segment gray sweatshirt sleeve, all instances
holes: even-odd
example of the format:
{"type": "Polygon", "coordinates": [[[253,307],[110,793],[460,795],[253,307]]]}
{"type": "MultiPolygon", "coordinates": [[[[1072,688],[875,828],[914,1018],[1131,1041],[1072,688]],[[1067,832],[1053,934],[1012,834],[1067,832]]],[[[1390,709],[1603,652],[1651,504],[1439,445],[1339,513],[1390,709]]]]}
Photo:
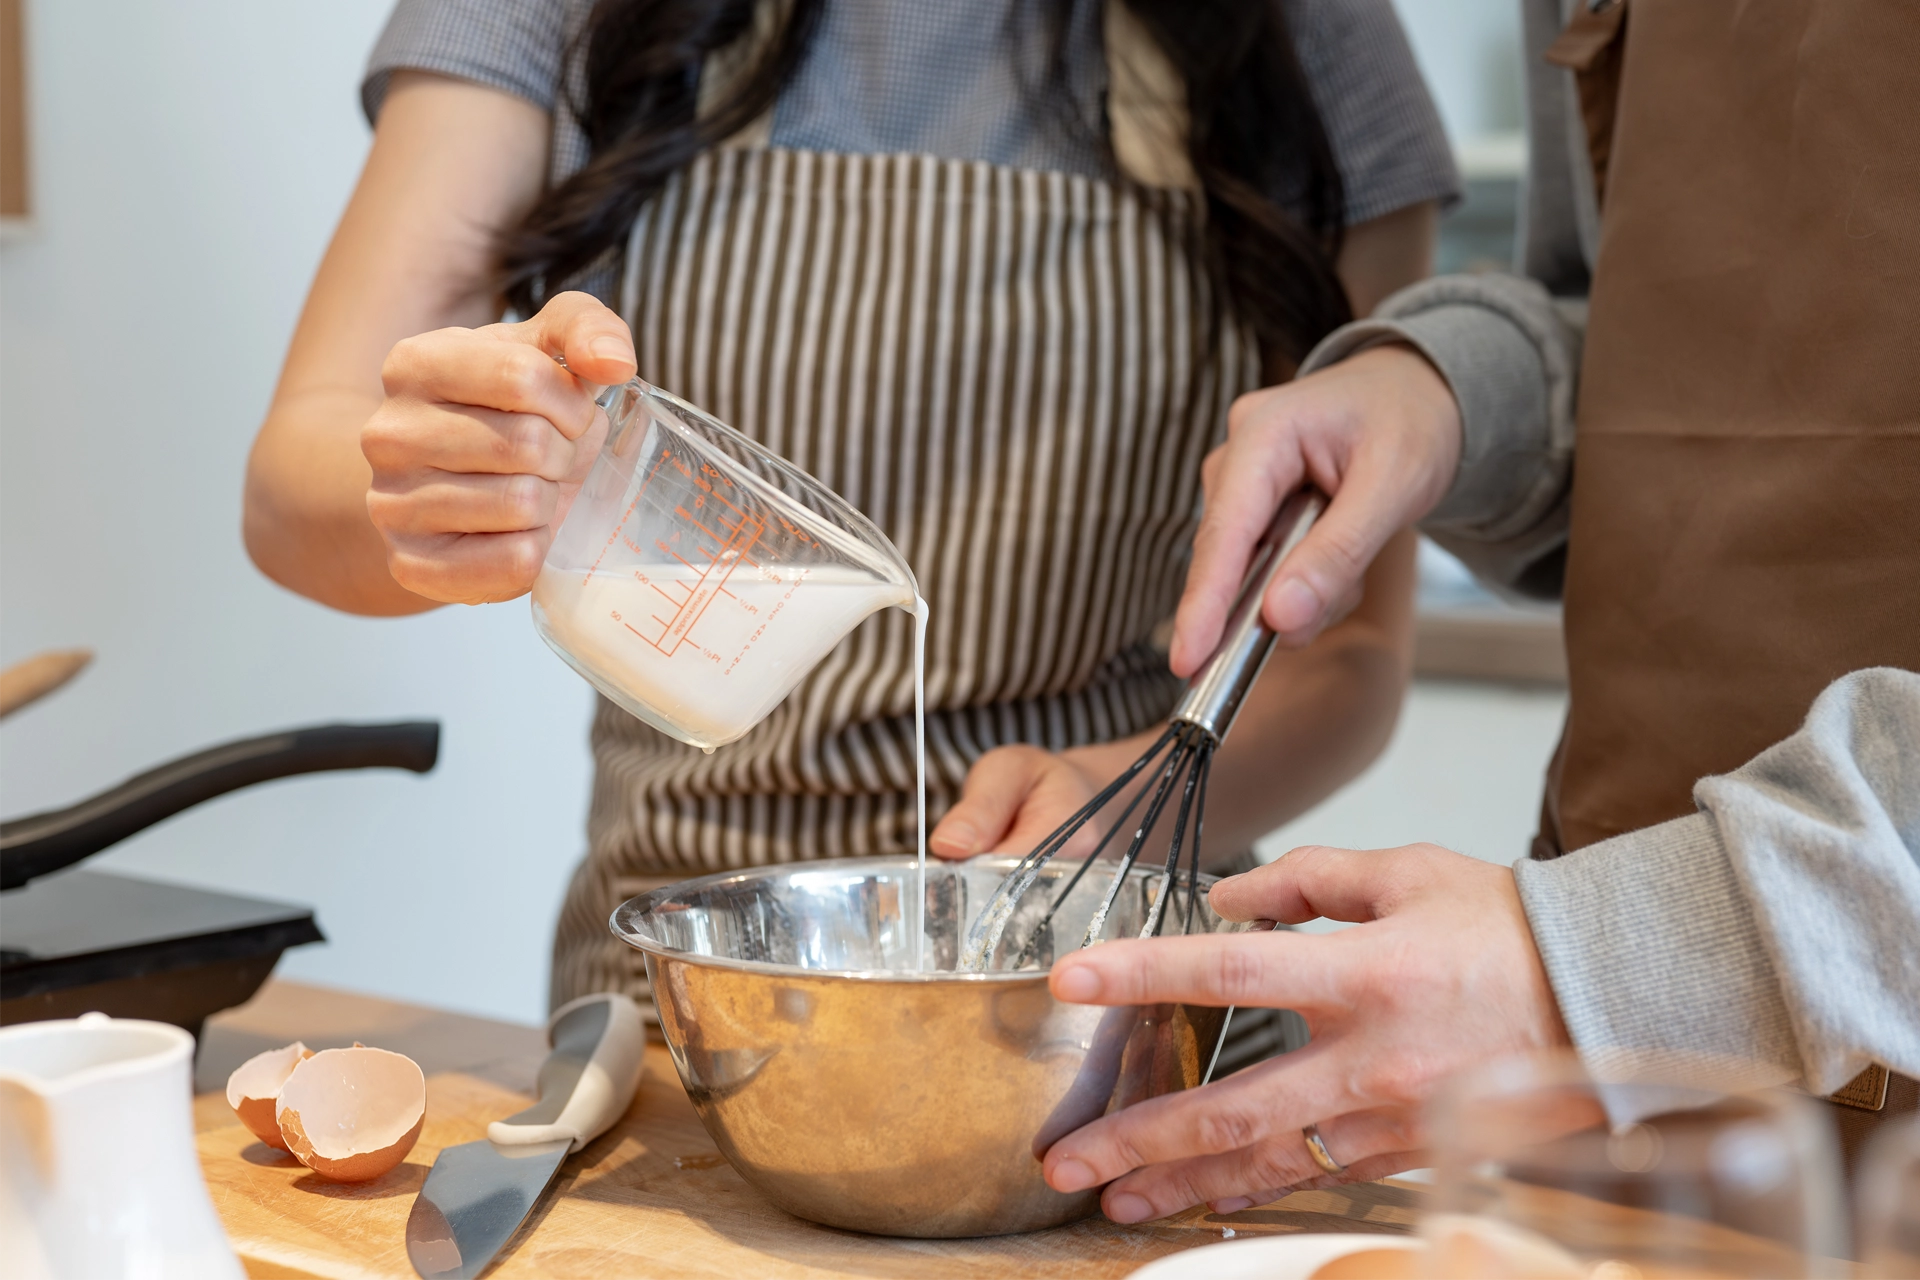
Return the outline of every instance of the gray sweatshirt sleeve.
{"type": "Polygon", "coordinates": [[[1300,368],[1303,376],[1380,343],[1402,342],[1419,350],[1446,379],[1460,406],[1463,431],[1461,462],[1449,491],[1421,524],[1422,531],[1462,560],[1481,579],[1513,593],[1548,599],[1559,596],[1567,531],[1574,430],[1574,406],[1583,317],[1579,307],[1558,305],[1536,281],[1503,274],[1441,277],[1416,284],[1388,298],[1370,319],[1344,326],[1322,341],[1300,368]]]}
{"type": "Polygon", "coordinates": [[[1562,0],[1523,0],[1529,105],[1529,164],[1515,274],[1452,276],[1422,282],[1391,296],[1369,318],[1338,329],[1314,349],[1300,369],[1303,376],[1379,343],[1404,342],[1419,350],[1446,379],[1460,405],[1464,436],[1460,468],[1450,490],[1421,528],[1495,588],[1548,599],[1559,595],[1566,538],[1578,370],[1585,324],[1584,298],[1597,221],[1585,140],[1570,73],[1545,62],[1543,54],[1562,26],[1562,0]]]}
{"type": "Polygon", "coordinates": [[[1874,1062],[1908,1075],[1920,1075],[1920,673],[1877,667],[1843,677],[1821,694],[1800,731],[1730,774],[1704,779],[1694,789],[1699,812],[1543,862],[1523,861],[1514,866],[1521,897],[1569,1032],[1582,1056],[1594,1067],[1665,1052],[1741,1060],[1757,1067],[1754,1083],[1796,1081],[1818,1095],[1835,1091],[1874,1062]]]}

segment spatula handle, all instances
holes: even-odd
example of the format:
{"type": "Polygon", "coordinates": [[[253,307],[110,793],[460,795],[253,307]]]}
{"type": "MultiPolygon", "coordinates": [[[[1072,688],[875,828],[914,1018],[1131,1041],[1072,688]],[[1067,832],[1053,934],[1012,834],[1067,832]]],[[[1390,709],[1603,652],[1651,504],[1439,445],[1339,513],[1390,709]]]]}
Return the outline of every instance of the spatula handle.
{"type": "Polygon", "coordinates": [[[606,1130],[627,1111],[641,1077],[645,1040],[644,1022],[637,1004],[623,994],[597,993],[571,1001],[554,1013],[547,1033],[552,1050],[538,1073],[539,1102],[525,1111],[489,1125],[488,1138],[498,1145],[526,1145],[567,1139],[575,1152],[606,1130]]]}
{"type": "Polygon", "coordinates": [[[89,664],[94,656],[93,650],[82,648],[42,652],[0,671],[0,719],[8,716],[63,686],[89,664]]]}

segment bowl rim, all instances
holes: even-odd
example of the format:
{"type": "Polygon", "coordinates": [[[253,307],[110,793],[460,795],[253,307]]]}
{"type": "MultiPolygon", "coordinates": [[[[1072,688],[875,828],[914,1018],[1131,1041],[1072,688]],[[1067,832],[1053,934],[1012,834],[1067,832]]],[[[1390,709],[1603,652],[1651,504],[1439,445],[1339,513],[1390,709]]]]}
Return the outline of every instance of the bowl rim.
{"type": "MultiPolygon", "coordinates": [[[[947,982],[1006,985],[1045,984],[1050,969],[987,972],[823,969],[706,954],[669,947],[628,927],[623,918],[635,917],[673,896],[722,884],[801,872],[869,870],[887,866],[913,870],[918,860],[912,853],[800,861],[730,869],[661,886],[621,902],[609,916],[609,929],[621,942],[648,955],[696,965],[790,978],[809,977],[873,982],[924,983],[947,982]]],[[[929,857],[927,866],[1000,865],[1010,869],[1021,860],[1019,854],[983,854],[957,862],[929,857]]],[[[1162,875],[1162,864],[1149,867],[1136,866],[1129,875],[1162,875]]],[[[1198,879],[1204,890],[1221,877],[1203,872],[1198,879]]]]}

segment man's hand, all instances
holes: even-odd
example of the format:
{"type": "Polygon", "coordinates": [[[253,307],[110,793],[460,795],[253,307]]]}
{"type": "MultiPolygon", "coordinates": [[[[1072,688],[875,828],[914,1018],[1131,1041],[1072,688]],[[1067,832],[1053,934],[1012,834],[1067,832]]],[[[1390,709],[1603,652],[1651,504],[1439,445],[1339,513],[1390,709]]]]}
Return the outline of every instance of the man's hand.
{"type": "Polygon", "coordinates": [[[1069,955],[1053,967],[1049,986],[1061,1000],[1100,1005],[1138,1005],[1165,1002],[1295,1009],[1312,1028],[1312,1044],[1201,1088],[1150,1100],[1094,1122],[1058,1141],[1045,1155],[1045,1176],[1054,1188],[1067,1193],[1110,1182],[1101,1201],[1108,1217],[1123,1224],[1161,1217],[1204,1201],[1224,1213],[1273,1199],[1289,1188],[1330,1181],[1310,1159],[1302,1129],[1316,1123],[1329,1152],[1353,1180],[1377,1178],[1421,1163],[1421,1107],[1442,1080],[1473,1063],[1569,1043],[1509,870],[1426,844],[1378,852],[1300,847],[1276,863],[1216,884],[1209,901],[1227,919],[1298,923],[1318,917],[1361,923],[1331,935],[1267,932],[1112,942],[1069,955]]]}
{"type": "Polygon", "coordinates": [[[1387,540],[1434,509],[1455,477],[1462,445],[1461,419],[1451,390],[1432,365],[1410,347],[1396,344],[1371,349],[1301,379],[1241,396],[1230,411],[1228,440],[1208,456],[1203,471],[1205,508],[1175,626],[1170,662],[1176,676],[1191,676],[1214,650],[1246,571],[1251,550],[1286,497],[1309,480],[1329,495],[1332,503],[1269,586],[1262,609],[1265,620],[1289,648],[1304,645],[1351,609],[1359,597],[1362,576],[1387,540]]]}

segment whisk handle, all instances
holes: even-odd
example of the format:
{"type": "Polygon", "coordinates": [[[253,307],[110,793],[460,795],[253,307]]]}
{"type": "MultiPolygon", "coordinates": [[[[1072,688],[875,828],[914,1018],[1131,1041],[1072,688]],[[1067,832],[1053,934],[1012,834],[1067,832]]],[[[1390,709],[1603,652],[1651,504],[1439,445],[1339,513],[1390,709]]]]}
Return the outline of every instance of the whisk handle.
{"type": "Polygon", "coordinates": [[[1326,506],[1326,498],[1315,489],[1306,486],[1284,501],[1271,525],[1256,546],[1247,578],[1228,618],[1222,642],[1211,659],[1196,676],[1172,713],[1172,719],[1200,727],[1218,743],[1223,742],[1247,695],[1273,651],[1277,637],[1262,621],[1260,604],[1285,558],[1301,541],[1326,506]]]}

